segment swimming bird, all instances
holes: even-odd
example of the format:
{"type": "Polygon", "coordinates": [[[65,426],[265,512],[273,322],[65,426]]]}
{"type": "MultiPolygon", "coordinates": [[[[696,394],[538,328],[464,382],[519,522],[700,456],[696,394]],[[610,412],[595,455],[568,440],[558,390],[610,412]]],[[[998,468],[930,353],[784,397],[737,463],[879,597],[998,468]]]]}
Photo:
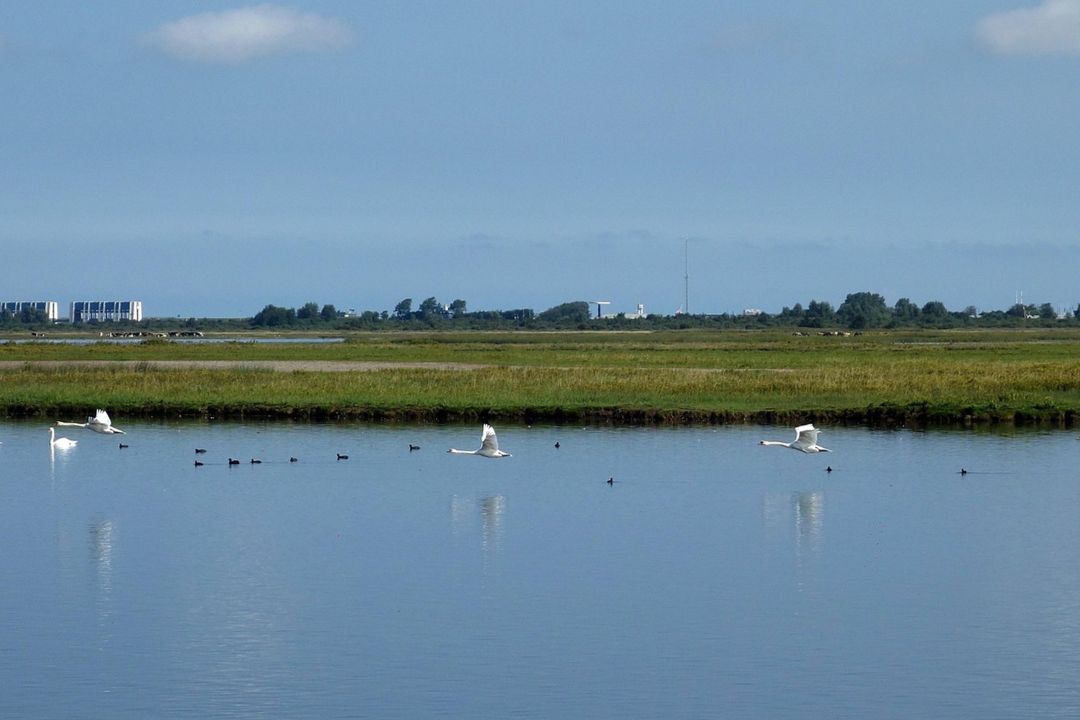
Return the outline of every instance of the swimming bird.
{"type": "Polygon", "coordinates": [[[512,454],[499,450],[496,434],[492,426],[488,424],[483,424],[482,439],[481,449],[469,451],[451,448],[448,452],[455,454],[462,454],[479,455],[484,457],[495,458],[508,457],[512,454]]]}
{"type": "Polygon", "coordinates": [[[969,470],[968,472],[965,468],[961,468],[960,473],[961,475],[965,475],[968,474],[969,470]]]}
{"type": "Polygon", "coordinates": [[[561,447],[559,442],[557,440],[554,445],[555,448],[558,449],[561,447]]]}
{"type": "Polygon", "coordinates": [[[205,465],[204,464],[204,463],[198,460],[195,460],[193,465],[197,467],[205,465]]]}
{"type": "Polygon", "coordinates": [[[420,446],[419,445],[415,445],[410,443],[409,446],[409,450],[410,452],[419,450],[420,446]]]}
{"type": "Polygon", "coordinates": [[[233,466],[231,465],[236,465],[240,464],[240,460],[234,459],[230,457],[229,459],[228,457],[228,465],[233,466]]]}
{"type": "Polygon", "coordinates": [[[830,466],[827,466],[825,470],[826,470],[827,473],[830,473],[834,470],[831,468],[831,464],[830,466]]]}
{"type": "Polygon", "coordinates": [[[349,456],[346,454],[337,453],[336,456],[338,461],[343,460],[348,460],[349,456]]]}
{"type": "Polygon", "coordinates": [[[108,413],[103,409],[97,409],[95,415],[87,418],[87,423],[74,423],[59,421],[55,422],[57,426],[63,426],[82,427],[103,434],[127,434],[123,431],[114,427],[108,413]]]}
{"type": "Polygon", "coordinates": [[[615,481],[614,481],[613,477],[609,477],[609,479],[606,484],[613,485],[615,481]]]}
{"type": "Polygon", "coordinates": [[[252,458],[250,461],[250,464],[260,464],[263,462],[260,460],[252,458]]]}
{"type": "Polygon", "coordinates": [[[206,453],[206,449],[202,448],[195,448],[195,453],[198,454],[202,454],[206,453]]]}
{"type": "Polygon", "coordinates": [[[760,441],[759,445],[783,446],[806,453],[830,452],[830,450],[817,444],[817,439],[819,431],[811,424],[807,424],[795,427],[796,435],[796,440],[790,443],[778,441],[768,441],[764,440],[760,441]]]}
{"type": "Polygon", "coordinates": [[[289,460],[290,463],[293,463],[298,462],[298,459],[295,457],[290,457],[289,460]]]}
{"type": "Polygon", "coordinates": [[[77,443],[77,441],[69,439],[65,437],[55,437],[55,432],[53,427],[49,427],[50,437],[50,445],[55,448],[62,449],[66,449],[74,447],[77,443]]]}
{"type": "Polygon", "coordinates": [[[124,443],[119,443],[119,449],[125,449],[129,447],[129,445],[124,443]]]}

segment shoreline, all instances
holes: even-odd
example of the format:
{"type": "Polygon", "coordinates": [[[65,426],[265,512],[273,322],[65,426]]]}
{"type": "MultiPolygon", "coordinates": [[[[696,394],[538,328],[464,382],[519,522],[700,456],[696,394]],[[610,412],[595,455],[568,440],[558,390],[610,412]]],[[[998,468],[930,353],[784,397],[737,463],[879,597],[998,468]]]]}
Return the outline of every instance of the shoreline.
{"type": "MultiPolygon", "coordinates": [[[[375,423],[456,424],[479,422],[564,425],[581,424],[623,427],[673,426],[766,425],[788,426],[810,422],[821,425],[861,426],[873,428],[952,428],[992,426],[1070,429],[1077,426],[1078,414],[1075,410],[1048,409],[1034,410],[997,408],[991,409],[964,408],[953,411],[933,408],[921,403],[910,406],[883,405],[864,408],[787,410],[763,409],[742,411],[725,410],[648,409],[611,407],[575,408],[484,408],[335,406],[289,407],[259,404],[210,405],[198,407],[154,403],[139,407],[126,407],[110,411],[118,425],[124,419],[145,419],[301,421],[355,421],[375,423]]],[[[10,404],[0,407],[0,418],[21,420],[92,415],[95,409],[85,405],[59,404],[34,405],[10,404]]]]}

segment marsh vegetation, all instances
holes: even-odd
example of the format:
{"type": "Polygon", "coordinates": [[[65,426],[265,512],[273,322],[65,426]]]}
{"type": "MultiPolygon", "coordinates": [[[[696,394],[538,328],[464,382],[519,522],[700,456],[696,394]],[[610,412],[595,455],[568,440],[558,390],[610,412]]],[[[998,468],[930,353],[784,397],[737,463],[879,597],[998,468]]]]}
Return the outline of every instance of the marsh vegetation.
{"type": "Polygon", "coordinates": [[[618,422],[711,422],[815,420],[879,423],[1033,422],[1069,425],[1080,407],[1080,330],[885,331],[844,336],[794,335],[789,332],[703,331],[640,333],[526,332],[357,333],[340,343],[255,344],[251,343],[194,344],[165,342],[73,345],[36,343],[0,345],[0,407],[9,417],[84,412],[103,405],[117,416],[246,416],[434,420],[478,418],[569,421],[609,419],[618,422]]]}

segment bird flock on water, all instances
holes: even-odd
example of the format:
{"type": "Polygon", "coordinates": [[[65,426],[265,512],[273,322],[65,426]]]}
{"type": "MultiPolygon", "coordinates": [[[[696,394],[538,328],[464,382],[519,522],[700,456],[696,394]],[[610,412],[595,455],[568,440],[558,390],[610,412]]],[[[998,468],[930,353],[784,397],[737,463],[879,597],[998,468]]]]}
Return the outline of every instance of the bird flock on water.
{"type": "MultiPolygon", "coordinates": [[[[107,411],[97,408],[95,415],[87,418],[85,423],[58,421],[48,428],[50,435],[50,446],[55,449],[69,449],[75,447],[78,441],[63,437],[55,437],[55,427],[77,427],[91,430],[100,434],[127,434],[113,425],[107,411]]],[[[500,450],[494,427],[485,423],[482,428],[481,445],[477,450],[464,450],[452,448],[447,451],[452,454],[462,454],[493,458],[511,457],[510,453],[500,450]]],[[[349,461],[349,455],[344,453],[336,453],[336,461],[349,461]]],[[[239,465],[242,461],[228,456],[227,462],[229,466],[239,465]]],[[[412,452],[420,450],[421,446],[410,443],[407,448],[412,452]]],[[[207,452],[206,448],[197,448],[193,449],[196,455],[203,455],[207,452]]],[[[253,465],[262,464],[262,459],[252,458],[247,463],[253,465]]],[[[196,458],[193,465],[200,467],[206,464],[203,460],[196,458]]],[[[118,449],[127,449],[129,445],[120,441],[118,449]]],[[[293,456],[288,459],[290,463],[298,463],[298,458],[293,456]]]]}
{"type": "MultiPolygon", "coordinates": [[[[74,448],[79,441],[56,436],[54,427],[80,427],[101,435],[127,434],[113,425],[107,410],[98,409],[83,423],[59,421],[48,428],[50,435],[50,447],[54,449],[67,450],[74,448]]],[[[833,451],[817,443],[820,431],[812,423],[795,427],[795,439],[790,442],[775,440],[761,440],[758,445],[784,447],[808,454],[813,454],[833,451]]],[[[490,424],[485,423],[482,428],[480,448],[472,450],[451,448],[446,452],[457,455],[471,455],[495,459],[512,457],[511,453],[499,449],[496,432],[490,424]]],[[[230,457],[226,460],[229,466],[241,465],[241,460],[230,457]]],[[[336,461],[347,461],[350,455],[336,452],[336,461]]],[[[421,450],[419,445],[408,443],[409,452],[421,450]]],[[[194,448],[195,455],[204,455],[208,451],[204,448],[194,448]]],[[[261,459],[251,458],[247,464],[253,465],[262,464],[261,459]]],[[[193,466],[200,467],[207,463],[196,457],[193,466]]],[[[290,456],[289,463],[299,463],[298,457],[290,456]]],[[[961,467],[959,474],[966,475],[971,471],[961,467]]],[[[121,441],[118,448],[125,449],[130,445],[121,441]]],[[[828,473],[832,473],[833,469],[830,465],[824,469],[828,473]]],[[[615,483],[614,477],[605,481],[610,485],[615,483]]],[[[562,445],[556,440],[554,447],[558,450],[562,445]]]]}

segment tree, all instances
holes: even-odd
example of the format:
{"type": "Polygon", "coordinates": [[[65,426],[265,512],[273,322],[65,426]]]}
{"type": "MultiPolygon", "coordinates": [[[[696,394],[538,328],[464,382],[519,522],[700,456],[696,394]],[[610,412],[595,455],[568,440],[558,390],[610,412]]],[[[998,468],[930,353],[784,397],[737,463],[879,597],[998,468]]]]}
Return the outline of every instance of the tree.
{"type": "Polygon", "coordinates": [[[945,305],[939,301],[928,301],[923,307],[921,311],[922,315],[926,318],[935,320],[939,320],[948,316],[948,311],[945,305]]]}
{"type": "Polygon", "coordinates": [[[252,324],[258,326],[274,327],[293,324],[295,320],[296,314],[294,308],[289,308],[279,307],[271,304],[266,306],[257,314],[252,319],[252,324]]]}
{"type": "Polygon", "coordinates": [[[462,299],[456,299],[450,304],[449,309],[453,316],[456,318],[464,316],[467,312],[466,307],[466,301],[462,299]]]}
{"type": "Polygon", "coordinates": [[[890,318],[890,313],[883,297],[876,293],[866,292],[850,293],[836,312],[838,318],[847,326],[854,329],[878,327],[886,325],[890,318]]]}
{"type": "Polygon", "coordinates": [[[396,305],[394,311],[395,316],[400,319],[406,319],[411,315],[412,309],[412,298],[405,298],[396,305]]]}
{"type": "Polygon", "coordinates": [[[442,316],[443,311],[442,307],[435,297],[433,296],[421,301],[418,312],[421,318],[428,319],[442,316]]]}
{"type": "Polygon", "coordinates": [[[499,314],[502,319],[515,321],[518,322],[525,322],[533,319],[533,312],[531,309],[523,308],[499,312],[499,314]]]}
{"type": "Polygon", "coordinates": [[[1051,303],[1044,303],[1039,306],[1038,314],[1041,319],[1046,319],[1053,320],[1057,318],[1057,314],[1051,303]]]}
{"type": "Polygon", "coordinates": [[[894,305],[893,312],[895,319],[900,322],[907,322],[912,321],[918,318],[920,311],[917,305],[911,302],[909,298],[904,297],[899,299],[894,305]]]}
{"type": "Polygon", "coordinates": [[[832,323],[834,319],[835,314],[831,304],[826,301],[822,301],[812,300],[808,305],[806,310],[803,314],[803,319],[799,324],[804,327],[823,327],[832,323]]]}
{"type": "Polygon", "coordinates": [[[583,323],[588,322],[590,318],[589,307],[588,303],[584,301],[575,301],[561,304],[548,309],[539,314],[539,319],[550,322],[577,323],[583,323]]]}
{"type": "Polygon", "coordinates": [[[30,307],[23,307],[19,314],[19,319],[22,324],[39,324],[46,323],[48,319],[46,312],[41,309],[30,307]]]}
{"type": "Polygon", "coordinates": [[[800,303],[796,303],[793,307],[784,306],[776,319],[782,324],[798,324],[803,318],[805,312],[800,303]]]}
{"type": "Polygon", "coordinates": [[[335,306],[332,304],[324,304],[319,314],[320,318],[324,321],[329,321],[337,319],[337,312],[335,306]]]}
{"type": "Polygon", "coordinates": [[[296,311],[296,318],[303,320],[312,320],[318,317],[319,308],[316,302],[308,302],[296,311]]]}

